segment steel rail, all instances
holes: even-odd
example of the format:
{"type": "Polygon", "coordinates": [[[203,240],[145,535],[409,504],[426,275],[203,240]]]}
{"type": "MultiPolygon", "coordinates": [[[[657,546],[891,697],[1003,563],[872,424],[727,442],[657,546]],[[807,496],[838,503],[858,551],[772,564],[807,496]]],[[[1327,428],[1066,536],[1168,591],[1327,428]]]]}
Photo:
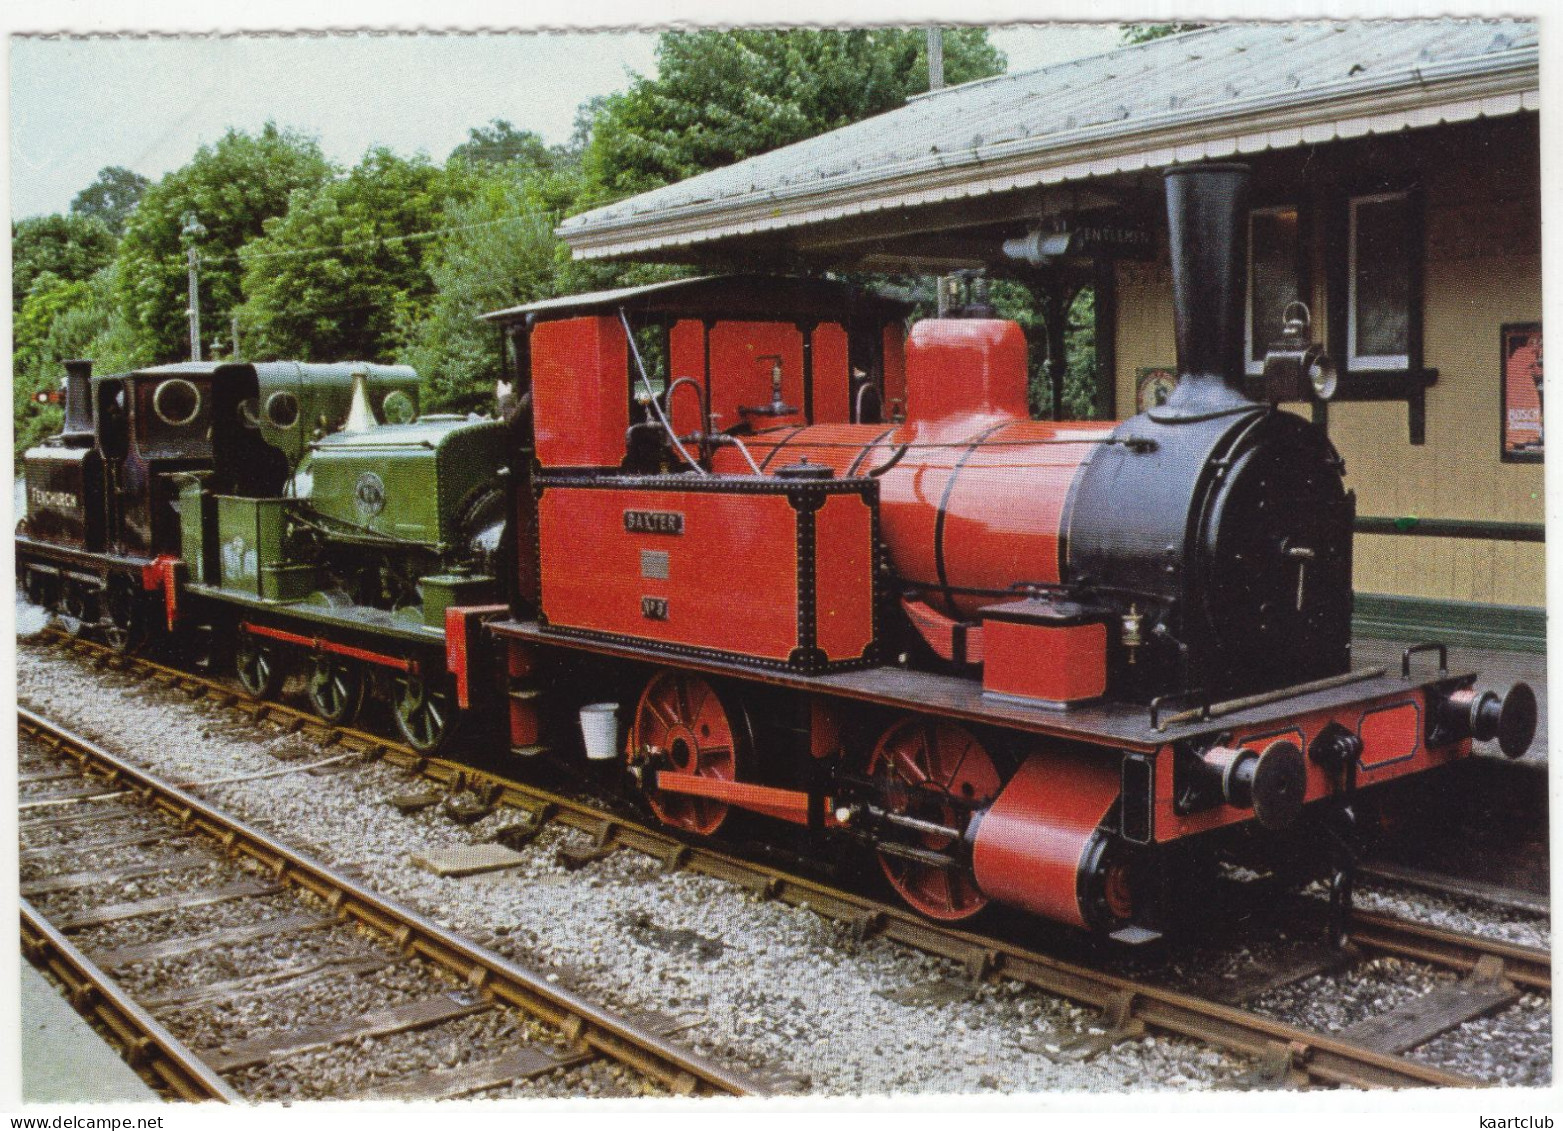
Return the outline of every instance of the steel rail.
{"type": "Polygon", "coordinates": [[[46,919],[23,897],[20,901],[21,946],[24,957],[53,974],[64,985],[68,1000],[77,1011],[98,1020],[124,1051],[124,1057],[132,1068],[156,1078],[167,1090],[180,1099],[190,1101],[213,1100],[230,1103],[244,1103],[243,1098],[138,1003],[46,919]]]}
{"type": "Polygon", "coordinates": [[[1503,962],[1504,976],[1517,985],[1550,994],[1550,951],[1525,945],[1478,937],[1363,910],[1354,910],[1349,927],[1351,941],[1368,950],[1396,955],[1462,971],[1472,971],[1482,957],[1496,957],[1503,962]]]}
{"type": "Polygon", "coordinates": [[[244,855],[262,866],[279,883],[310,891],[341,918],[355,920],[394,942],[407,954],[422,956],[456,974],[470,986],[537,1017],[599,1053],[659,1081],[679,1094],[767,1095],[769,1090],[761,1083],[669,1041],[444,928],[425,917],[375,893],[172,784],[25,708],[18,708],[22,730],[55,739],[65,751],[139,795],[142,800],[171,815],[181,825],[216,839],[230,855],[244,855]]]}
{"type": "MultiPolygon", "coordinates": [[[[120,656],[99,645],[70,638],[73,649],[109,658],[108,665],[144,669],[159,679],[298,731],[310,729],[327,735],[327,740],[407,768],[454,791],[474,790],[501,804],[527,811],[540,823],[555,822],[589,833],[602,848],[623,847],[739,886],[764,897],[806,907],[825,917],[851,924],[860,936],[880,935],[909,947],[961,963],[977,977],[1004,976],[1076,1002],[1272,1063],[1281,1057],[1291,1068],[1321,1082],[1361,1087],[1480,1087],[1482,1081],[1189,995],[1071,963],[1015,945],[926,920],[905,909],[701,845],[603,811],[587,803],[443,758],[424,756],[391,739],[352,728],[334,726],[297,707],[246,697],[222,683],[143,659],[120,656]]],[[[1475,964],[1469,954],[1514,946],[1453,934],[1466,948],[1424,946],[1419,958],[1465,971],[1475,964]]],[[[1370,919],[1387,951],[1391,942],[1377,916],[1370,919]]]]}
{"type": "Polygon", "coordinates": [[[492,783],[500,790],[497,799],[593,834],[599,844],[623,846],[740,886],[764,897],[806,907],[825,917],[850,923],[861,937],[875,935],[961,963],[977,978],[1008,977],[1054,995],[1103,1010],[1121,1021],[1133,1021],[1270,1062],[1282,1055],[1289,1065],[1322,1082],[1363,1087],[1480,1087],[1473,1078],[1374,1050],[1200,998],[1065,961],[1013,944],[924,920],[909,911],[702,846],[690,845],[644,826],[605,815],[579,802],[445,763],[430,763],[423,772],[461,788],[492,783]]]}
{"type": "Polygon", "coordinates": [[[1357,866],[1358,878],[1406,887],[1445,896],[1473,901],[1538,916],[1550,918],[1550,893],[1405,865],[1391,860],[1372,859],[1357,866]]]}

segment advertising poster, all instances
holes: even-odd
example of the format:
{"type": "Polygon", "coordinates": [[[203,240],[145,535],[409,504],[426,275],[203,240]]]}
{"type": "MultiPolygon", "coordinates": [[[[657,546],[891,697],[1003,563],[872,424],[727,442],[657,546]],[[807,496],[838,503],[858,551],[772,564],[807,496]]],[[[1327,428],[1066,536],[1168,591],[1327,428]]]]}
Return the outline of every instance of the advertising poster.
{"type": "Polygon", "coordinates": [[[1502,432],[1501,441],[1501,458],[1506,462],[1540,462],[1544,453],[1543,419],[1543,363],[1542,330],[1540,323],[1506,324],[1501,329],[1502,432]]]}

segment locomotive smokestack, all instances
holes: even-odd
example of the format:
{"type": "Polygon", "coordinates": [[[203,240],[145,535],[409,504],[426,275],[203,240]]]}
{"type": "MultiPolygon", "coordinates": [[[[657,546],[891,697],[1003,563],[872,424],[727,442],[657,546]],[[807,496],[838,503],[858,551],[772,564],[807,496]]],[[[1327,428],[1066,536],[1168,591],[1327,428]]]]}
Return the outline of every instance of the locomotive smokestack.
{"type": "Polygon", "coordinates": [[[1169,169],[1165,177],[1179,383],[1165,405],[1151,411],[1153,418],[1166,421],[1202,419],[1254,406],[1242,390],[1244,327],[1243,315],[1249,168],[1234,164],[1210,164],[1169,169]]]}
{"type": "Polygon", "coordinates": [[[66,399],[63,438],[67,446],[89,446],[93,439],[93,419],[90,383],[93,364],[92,360],[74,359],[63,362],[66,373],[66,399]]]}
{"type": "Polygon", "coordinates": [[[348,433],[368,431],[377,425],[369,404],[368,393],[368,372],[359,368],[352,373],[352,396],[348,415],[341,430],[348,433]]]}

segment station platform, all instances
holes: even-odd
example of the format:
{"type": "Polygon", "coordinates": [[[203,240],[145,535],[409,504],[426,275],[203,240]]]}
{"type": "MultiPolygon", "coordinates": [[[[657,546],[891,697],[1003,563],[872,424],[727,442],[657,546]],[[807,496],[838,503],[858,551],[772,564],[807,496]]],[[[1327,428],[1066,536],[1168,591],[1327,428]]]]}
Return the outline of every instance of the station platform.
{"type": "Polygon", "coordinates": [[[20,1007],[22,1100],[24,1104],[91,1104],[161,1103],[163,1098],[145,1083],[71,1006],[58,989],[26,961],[21,962],[20,1007]]]}

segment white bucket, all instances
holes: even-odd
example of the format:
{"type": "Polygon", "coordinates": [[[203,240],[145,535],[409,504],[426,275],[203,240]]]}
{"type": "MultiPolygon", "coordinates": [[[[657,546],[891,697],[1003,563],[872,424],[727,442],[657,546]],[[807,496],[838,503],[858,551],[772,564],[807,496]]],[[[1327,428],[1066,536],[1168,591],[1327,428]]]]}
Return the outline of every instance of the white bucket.
{"type": "Polygon", "coordinates": [[[612,760],[618,756],[618,738],[617,703],[594,703],[580,708],[580,722],[587,758],[591,760],[612,760]]]}

